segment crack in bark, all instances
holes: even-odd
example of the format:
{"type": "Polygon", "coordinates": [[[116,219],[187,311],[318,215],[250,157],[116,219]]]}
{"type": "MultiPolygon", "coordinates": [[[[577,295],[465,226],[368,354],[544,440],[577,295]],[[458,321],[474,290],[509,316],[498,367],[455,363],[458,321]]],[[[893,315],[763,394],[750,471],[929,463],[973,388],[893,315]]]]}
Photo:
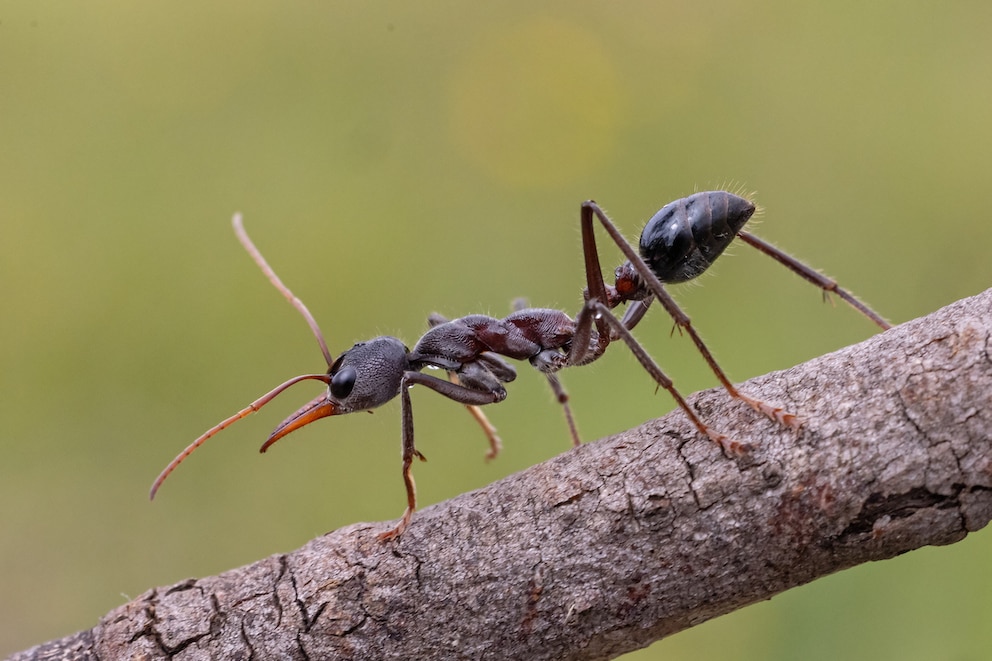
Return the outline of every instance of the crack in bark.
{"type": "MultiPolygon", "coordinates": [[[[281,599],[279,598],[278,587],[282,583],[289,572],[287,555],[283,554],[278,554],[279,572],[273,582],[272,593],[272,602],[276,611],[277,616],[276,621],[276,628],[281,627],[283,620],[283,608],[281,599]]],[[[295,594],[295,585],[293,585],[294,592],[295,594]]]]}
{"type": "Polygon", "coordinates": [[[303,626],[302,633],[309,633],[315,623],[327,605],[326,601],[321,603],[317,608],[314,614],[310,615],[306,604],[300,596],[295,575],[290,571],[289,576],[294,595],[294,602],[297,606],[301,621],[303,626]]]}
{"type": "Polygon", "coordinates": [[[295,639],[297,647],[303,660],[306,661],[310,661],[310,657],[306,650],[302,637],[305,634],[301,631],[296,633],[295,639]]]}
{"type": "MultiPolygon", "coordinates": [[[[166,622],[160,619],[158,609],[152,608],[151,611],[153,618],[151,625],[154,638],[158,646],[170,657],[176,656],[192,645],[216,633],[218,629],[218,620],[220,616],[219,605],[215,595],[210,594],[211,611],[208,615],[208,626],[206,631],[189,636],[172,645],[167,643],[162,629],[166,627],[166,622]]],[[[175,585],[165,592],[165,597],[196,590],[200,597],[206,596],[203,590],[195,579],[190,579],[175,585]]]]}
{"type": "Polygon", "coordinates": [[[245,628],[244,622],[242,621],[239,627],[240,637],[242,642],[249,652],[248,661],[253,661],[256,657],[255,650],[245,628]]]}
{"type": "Polygon", "coordinates": [[[841,537],[870,533],[880,520],[892,520],[905,518],[911,516],[921,509],[934,508],[939,510],[955,508],[960,509],[961,504],[959,496],[965,486],[958,483],[950,494],[935,493],[923,487],[918,487],[903,493],[885,495],[877,492],[870,494],[859,513],[841,534],[841,537]]]}

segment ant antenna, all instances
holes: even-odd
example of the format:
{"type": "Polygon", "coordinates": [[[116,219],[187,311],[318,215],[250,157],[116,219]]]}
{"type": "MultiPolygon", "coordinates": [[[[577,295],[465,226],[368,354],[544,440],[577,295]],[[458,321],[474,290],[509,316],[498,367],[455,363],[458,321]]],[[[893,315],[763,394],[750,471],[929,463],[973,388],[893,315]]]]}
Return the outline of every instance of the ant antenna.
{"type": "Polygon", "coordinates": [[[258,410],[286,389],[295,384],[305,380],[320,380],[326,384],[330,383],[331,377],[325,374],[309,374],[295,377],[287,381],[261,397],[237,413],[214,426],[194,441],[170,462],[153,483],[148,497],[153,500],[161,485],[172,471],[209,438],[237,421],[258,410]]]}
{"type": "Polygon", "coordinates": [[[333,364],[333,359],[321,331],[314,318],[304,303],[289,290],[283,283],[266,261],[249,237],[243,225],[242,215],[238,212],[233,216],[232,224],[238,239],[246,250],[273,285],[302,315],[309,325],[318,343],[329,368],[333,364]]]}
{"type": "MultiPolygon", "coordinates": [[[[258,410],[289,387],[305,380],[318,380],[330,386],[331,378],[328,374],[308,374],[294,377],[253,402],[243,409],[208,430],[194,441],[169,463],[155,480],[150,491],[150,500],[154,498],[161,485],[171,472],[201,445],[208,439],[235,422],[258,410]]],[[[322,334],[315,320],[303,302],[286,287],[268,264],[248,235],[244,228],[241,213],[233,215],[232,224],[237,237],[246,250],[270,281],[305,318],[317,340],[328,366],[332,366],[333,360],[322,334]]]]}

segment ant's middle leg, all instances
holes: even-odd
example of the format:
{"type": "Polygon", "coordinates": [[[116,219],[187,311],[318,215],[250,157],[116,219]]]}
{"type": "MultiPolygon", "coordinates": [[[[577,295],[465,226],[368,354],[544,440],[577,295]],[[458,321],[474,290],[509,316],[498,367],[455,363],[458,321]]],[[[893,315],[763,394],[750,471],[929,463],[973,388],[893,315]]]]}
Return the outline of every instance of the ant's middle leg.
{"type": "MultiPolygon", "coordinates": [[[[557,375],[554,373],[541,370],[544,374],[549,385],[557,401],[562,407],[573,443],[573,447],[577,447],[581,445],[581,441],[569,402],[569,396],[557,375]]],[[[512,308],[514,312],[519,312],[528,308],[529,306],[527,299],[520,297],[513,300],[512,308]]]]}
{"type": "Polygon", "coordinates": [[[647,288],[671,316],[680,332],[687,333],[719,381],[730,396],[744,402],[760,413],[789,428],[798,429],[802,424],[800,418],[778,406],[746,395],[737,390],[715,359],[693,326],[689,317],[676,303],[657,276],[644,261],[600,207],[594,201],[586,201],[581,206],[581,223],[587,274],[587,284],[590,300],[599,299],[607,309],[611,303],[602,279],[595,242],[593,220],[597,217],[607,233],[625,256],[647,288]]]}

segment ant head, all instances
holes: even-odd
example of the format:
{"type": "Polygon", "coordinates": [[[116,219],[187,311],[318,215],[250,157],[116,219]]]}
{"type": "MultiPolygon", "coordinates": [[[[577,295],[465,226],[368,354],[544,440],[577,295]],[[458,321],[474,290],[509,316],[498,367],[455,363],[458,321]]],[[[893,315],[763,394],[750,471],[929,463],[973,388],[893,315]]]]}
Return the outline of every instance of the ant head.
{"type": "Polygon", "coordinates": [[[375,408],[389,401],[399,393],[401,379],[408,368],[408,349],[399,339],[384,336],[356,344],[350,349],[341,354],[327,371],[331,379],[328,390],[328,400],[334,402],[340,414],[375,408]]]}
{"type": "Polygon", "coordinates": [[[329,368],[327,374],[307,374],[295,377],[278,386],[237,413],[217,424],[199,437],[170,462],[153,483],[150,493],[152,499],[169,474],[194,451],[215,434],[262,407],[288,388],[304,380],[318,380],[328,385],[328,391],[299,410],[278,426],[261,448],[262,453],[278,439],[320,418],[374,408],[390,400],[398,394],[404,373],[409,367],[408,350],[397,338],[383,337],[357,344],[334,360],[315,320],[304,304],[281,281],[253,243],[245,230],[240,213],[234,215],[232,223],[239,241],[273,285],[306,320],[318,343],[329,368]]]}
{"type": "Polygon", "coordinates": [[[280,424],[272,433],[261,449],[262,452],[282,437],[321,418],[376,408],[394,398],[399,392],[402,378],[409,366],[407,347],[398,339],[390,337],[380,337],[364,342],[358,343],[340,355],[332,364],[327,373],[329,379],[327,391],[304,406],[280,424]]]}

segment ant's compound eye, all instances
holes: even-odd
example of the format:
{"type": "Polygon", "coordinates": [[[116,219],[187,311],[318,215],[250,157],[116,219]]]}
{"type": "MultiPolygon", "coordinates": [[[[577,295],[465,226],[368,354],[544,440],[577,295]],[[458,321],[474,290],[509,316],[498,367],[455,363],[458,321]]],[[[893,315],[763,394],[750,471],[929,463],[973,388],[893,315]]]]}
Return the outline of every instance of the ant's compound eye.
{"type": "Polygon", "coordinates": [[[341,400],[346,399],[352,391],[357,378],[357,371],[352,367],[345,367],[340,371],[333,375],[329,387],[331,395],[335,398],[341,400]]]}

